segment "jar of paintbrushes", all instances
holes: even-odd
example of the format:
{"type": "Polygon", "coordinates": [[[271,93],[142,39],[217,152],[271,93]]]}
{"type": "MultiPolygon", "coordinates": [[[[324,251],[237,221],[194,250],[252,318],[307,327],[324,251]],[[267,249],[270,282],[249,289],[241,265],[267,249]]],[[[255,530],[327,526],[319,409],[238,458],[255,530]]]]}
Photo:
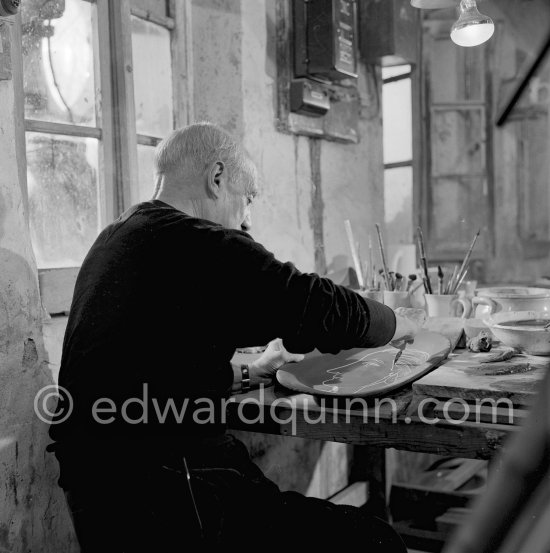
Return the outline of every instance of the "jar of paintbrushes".
{"type": "Polygon", "coordinates": [[[437,277],[437,288],[433,285],[428,272],[428,265],[422,229],[418,226],[418,247],[423,275],[422,278],[425,291],[425,299],[427,312],[429,317],[456,317],[469,318],[472,312],[472,304],[471,299],[465,296],[459,297],[458,290],[467,275],[471,256],[477,240],[481,231],[477,232],[461,265],[456,264],[450,277],[446,277],[441,266],[438,266],[437,277]]]}
{"type": "Polygon", "coordinates": [[[390,271],[387,264],[385,248],[379,224],[375,224],[382,263],[382,269],[379,270],[379,275],[384,287],[383,296],[383,300],[384,304],[394,309],[402,307],[407,308],[413,307],[412,302],[413,295],[418,288],[417,277],[415,274],[411,274],[406,277],[397,272],[390,271]]]}

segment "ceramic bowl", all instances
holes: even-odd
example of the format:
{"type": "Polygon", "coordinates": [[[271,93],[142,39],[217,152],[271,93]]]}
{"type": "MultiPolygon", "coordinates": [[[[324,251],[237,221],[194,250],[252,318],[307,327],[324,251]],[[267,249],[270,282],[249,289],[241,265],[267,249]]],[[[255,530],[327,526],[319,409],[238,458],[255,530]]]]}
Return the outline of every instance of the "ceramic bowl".
{"type": "Polygon", "coordinates": [[[539,311],[516,311],[512,312],[504,312],[493,314],[487,322],[495,337],[507,346],[516,348],[521,351],[533,355],[550,356],[550,327],[545,330],[544,325],[550,323],[550,313],[539,311]]]}
{"type": "Polygon", "coordinates": [[[486,318],[496,313],[505,312],[536,311],[546,311],[550,312],[550,290],[542,288],[514,286],[477,289],[477,296],[472,299],[473,306],[476,306],[475,315],[476,318],[486,318]]]}

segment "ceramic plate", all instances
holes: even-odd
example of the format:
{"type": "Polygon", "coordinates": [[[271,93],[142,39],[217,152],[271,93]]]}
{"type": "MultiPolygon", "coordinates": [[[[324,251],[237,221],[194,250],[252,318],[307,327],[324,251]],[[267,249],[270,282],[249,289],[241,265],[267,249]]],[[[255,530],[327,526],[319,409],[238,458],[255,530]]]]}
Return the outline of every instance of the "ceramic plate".
{"type": "Polygon", "coordinates": [[[277,372],[277,378],[280,384],[292,390],[324,396],[351,396],[364,397],[382,395],[405,385],[423,376],[447,357],[451,350],[449,340],[437,333],[422,331],[417,335],[414,343],[406,347],[397,363],[394,362],[398,350],[390,345],[378,348],[345,350],[335,355],[329,354],[322,354],[317,351],[308,354],[302,362],[286,365],[277,372]]]}

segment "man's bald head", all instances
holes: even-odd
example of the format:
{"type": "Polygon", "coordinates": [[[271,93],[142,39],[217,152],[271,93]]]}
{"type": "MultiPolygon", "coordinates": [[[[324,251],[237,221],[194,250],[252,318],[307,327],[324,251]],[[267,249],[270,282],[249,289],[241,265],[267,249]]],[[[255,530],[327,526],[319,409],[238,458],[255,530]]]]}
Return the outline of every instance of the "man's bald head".
{"type": "Polygon", "coordinates": [[[242,147],[232,136],[219,126],[206,122],[199,122],[177,130],[172,133],[158,144],[155,154],[155,175],[156,193],[164,179],[166,186],[187,186],[195,178],[202,176],[214,163],[221,161],[225,166],[229,183],[233,186],[243,186],[246,193],[255,194],[256,190],[257,172],[255,166],[242,147]]]}
{"type": "Polygon", "coordinates": [[[241,145],[228,133],[219,126],[206,122],[193,124],[175,131],[158,145],[155,154],[155,198],[162,200],[186,212],[218,223],[229,228],[249,230],[251,224],[250,205],[257,192],[257,169],[241,145]]]}

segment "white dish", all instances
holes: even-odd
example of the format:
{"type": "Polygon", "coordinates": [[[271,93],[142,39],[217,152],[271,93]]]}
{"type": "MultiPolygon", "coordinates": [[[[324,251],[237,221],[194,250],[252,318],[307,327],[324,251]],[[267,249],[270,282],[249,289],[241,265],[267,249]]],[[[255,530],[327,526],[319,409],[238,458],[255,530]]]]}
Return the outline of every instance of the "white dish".
{"type": "Polygon", "coordinates": [[[512,311],[510,312],[502,312],[492,315],[487,322],[491,330],[497,339],[507,346],[515,348],[525,353],[533,355],[550,356],[550,327],[545,329],[545,325],[550,324],[550,313],[541,311],[512,311]]]}

